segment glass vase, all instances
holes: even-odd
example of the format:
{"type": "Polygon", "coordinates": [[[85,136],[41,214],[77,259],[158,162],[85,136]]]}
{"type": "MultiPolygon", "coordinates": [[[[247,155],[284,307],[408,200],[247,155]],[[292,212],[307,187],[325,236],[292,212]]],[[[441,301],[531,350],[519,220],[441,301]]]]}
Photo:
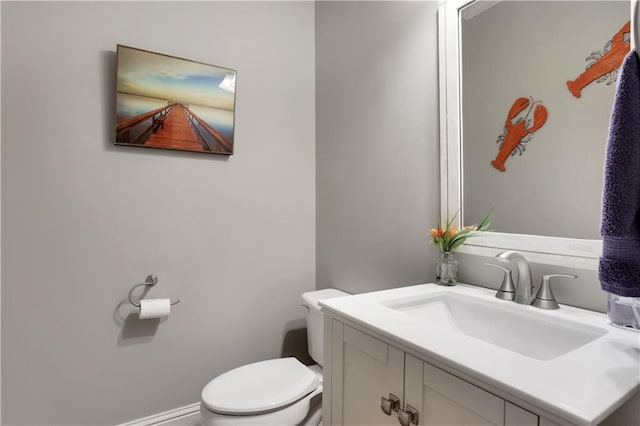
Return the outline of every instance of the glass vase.
{"type": "Polygon", "coordinates": [[[436,279],[438,284],[450,286],[457,284],[458,265],[458,261],[454,258],[454,254],[451,252],[441,252],[440,260],[436,264],[436,279]]]}

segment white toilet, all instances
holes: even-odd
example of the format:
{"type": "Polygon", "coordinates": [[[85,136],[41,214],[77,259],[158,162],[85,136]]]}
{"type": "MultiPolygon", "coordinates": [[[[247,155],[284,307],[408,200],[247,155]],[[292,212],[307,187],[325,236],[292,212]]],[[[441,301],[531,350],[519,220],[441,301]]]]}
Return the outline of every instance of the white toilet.
{"type": "Polygon", "coordinates": [[[334,289],[326,289],[302,294],[303,305],[307,310],[307,329],[309,353],[318,365],[306,366],[293,357],[267,360],[242,366],[222,374],[207,384],[202,391],[200,411],[202,426],[241,426],[294,425],[317,426],[321,419],[321,403],[314,403],[312,408],[311,401],[313,397],[322,393],[323,335],[323,318],[317,301],[349,295],[347,293],[334,289]]]}

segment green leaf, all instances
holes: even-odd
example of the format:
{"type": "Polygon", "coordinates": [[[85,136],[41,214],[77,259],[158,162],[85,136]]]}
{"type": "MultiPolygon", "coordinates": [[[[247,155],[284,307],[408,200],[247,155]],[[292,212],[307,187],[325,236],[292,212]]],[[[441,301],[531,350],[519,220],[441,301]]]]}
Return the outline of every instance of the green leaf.
{"type": "MultiPolygon", "coordinates": [[[[489,230],[493,217],[491,212],[486,215],[479,223],[467,228],[461,226],[461,228],[452,236],[450,235],[450,231],[459,211],[457,211],[451,219],[447,220],[443,229],[444,235],[440,238],[433,238],[435,244],[437,244],[442,252],[453,252],[454,250],[465,242],[466,238],[477,236],[483,232],[489,230]]],[[[441,221],[439,218],[437,230],[441,228],[441,221]]]]}

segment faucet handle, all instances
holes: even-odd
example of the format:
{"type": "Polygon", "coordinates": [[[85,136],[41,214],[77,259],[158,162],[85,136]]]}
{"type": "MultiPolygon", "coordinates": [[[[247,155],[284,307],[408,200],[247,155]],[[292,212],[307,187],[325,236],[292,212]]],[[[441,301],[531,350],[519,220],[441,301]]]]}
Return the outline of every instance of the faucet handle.
{"type": "Polygon", "coordinates": [[[504,273],[503,280],[499,290],[496,294],[495,297],[499,299],[512,301],[514,300],[516,288],[514,284],[512,279],[511,270],[503,266],[491,263],[484,263],[484,265],[496,268],[502,270],[504,273]]]}
{"type": "Polygon", "coordinates": [[[552,274],[548,275],[543,275],[542,283],[534,300],[533,306],[543,309],[558,309],[559,306],[554,296],[551,288],[550,281],[553,278],[561,277],[566,278],[576,279],[578,277],[576,275],[568,274],[552,274]]]}

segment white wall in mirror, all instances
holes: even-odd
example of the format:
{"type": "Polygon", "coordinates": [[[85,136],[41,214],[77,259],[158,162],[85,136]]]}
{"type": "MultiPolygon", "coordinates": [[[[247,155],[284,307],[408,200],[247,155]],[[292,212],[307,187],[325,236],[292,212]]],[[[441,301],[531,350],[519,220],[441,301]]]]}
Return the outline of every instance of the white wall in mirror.
{"type": "MultiPolygon", "coordinates": [[[[439,42],[440,60],[441,162],[441,219],[445,221],[459,211],[463,205],[461,185],[463,178],[461,147],[462,127],[461,82],[460,15],[461,9],[473,2],[466,0],[447,0],[440,5],[439,14],[440,36],[439,42]]],[[[468,239],[466,244],[460,248],[460,252],[490,256],[507,249],[520,250],[531,262],[593,270],[597,270],[598,258],[601,252],[601,242],[599,238],[569,238],[552,234],[540,235],[531,235],[521,231],[508,233],[492,232],[479,237],[468,239]]],[[[558,75],[560,81],[563,85],[571,76],[558,75]]],[[[490,13],[495,6],[488,8],[482,13],[490,13]]],[[[469,222],[476,221],[481,218],[470,217],[469,222]]],[[[459,227],[461,222],[458,218],[454,224],[459,227]]],[[[626,2],[627,15],[630,7],[626,2]]],[[[599,217],[599,206],[595,213],[599,217]]],[[[550,209],[557,207],[545,206],[550,209]]],[[[601,187],[596,190],[601,193],[601,187]]]]}

